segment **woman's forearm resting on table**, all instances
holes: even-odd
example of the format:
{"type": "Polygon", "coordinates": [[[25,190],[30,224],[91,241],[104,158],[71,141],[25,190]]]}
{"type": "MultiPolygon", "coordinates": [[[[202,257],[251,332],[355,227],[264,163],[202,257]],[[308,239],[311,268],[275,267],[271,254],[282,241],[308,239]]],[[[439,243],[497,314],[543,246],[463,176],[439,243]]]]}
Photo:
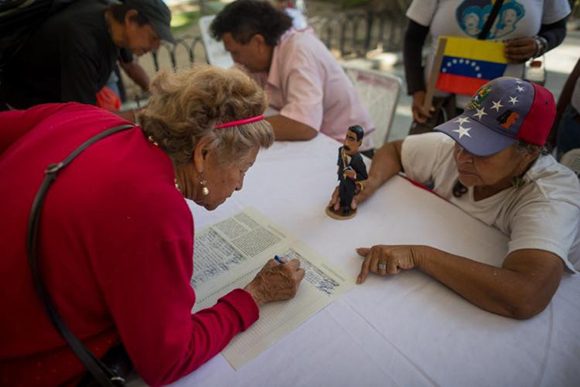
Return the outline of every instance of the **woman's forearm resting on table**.
{"type": "Polygon", "coordinates": [[[308,125],[281,115],[274,115],[276,116],[267,117],[266,119],[272,126],[277,141],[304,141],[313,139],[318,133],[316,130],[308,125]]]}
{"type": "Polygon", "coordinates": [[[427,246],[409,245],[377,245],[370,248],[359,248],[356,252],[364,258],[357,283],[363,283],[370,272],[384,276],[397,274],[402,270],[417,269],[432,277],[460,295],[473,304],[487,311],[515,319],[528,319],[541,312],[547,306],[558,287],[563,271],[563,264],[560,258],[552,253],[536,249],[518,250],[510,253],[505,259],[501,268],[481,263],[427,246]]]}
{"type": "Polygon", "coordinates": [[[365,195],[364,198],[369,196],[392,177],[402,171],[401,156],[402,140],[384,144],[382,147],[375,152],[369,172],[369,177],[365,185],[365,190],[360,193],[365,195]]]}
{"type": "Polygon", "coordinates": [[[561,259],[554,254],[546,251],[535,249],[518,250],[511,253],[505,258],[502,267],[496,267],[478,262],[429,247],[420,247],[416,268],[429,275],[454,291],[475,305],[485,310],[511,318],[522,319],[531,318],[545,309],[558,287],[563,271],[563,265],[561,259]]]}

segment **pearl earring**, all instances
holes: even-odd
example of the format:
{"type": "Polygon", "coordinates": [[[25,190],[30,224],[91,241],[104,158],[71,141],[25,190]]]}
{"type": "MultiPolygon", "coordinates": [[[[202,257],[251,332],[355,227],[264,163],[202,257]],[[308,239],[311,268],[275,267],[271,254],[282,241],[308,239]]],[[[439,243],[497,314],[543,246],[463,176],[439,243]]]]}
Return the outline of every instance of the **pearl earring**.
{"type": "Polygon", "coordinates": [[[207,186],[206,187],[207,182],[203,177],[203,173],[200,182],[201,187],[202,185],[202,192],[203,196],[208,196],[209,194],[209,190],[207,186]]]}

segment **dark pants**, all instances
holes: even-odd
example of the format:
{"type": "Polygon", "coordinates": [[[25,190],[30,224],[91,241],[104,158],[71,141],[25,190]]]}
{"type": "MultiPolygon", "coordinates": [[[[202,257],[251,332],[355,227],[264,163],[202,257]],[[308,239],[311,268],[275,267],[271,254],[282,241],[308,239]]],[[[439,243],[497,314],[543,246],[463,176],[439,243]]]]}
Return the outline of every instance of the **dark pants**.
{"type": "Polygon", "coordinates": [[[349,211],[351,208],[351,204],[354,197],[355,196],[356,184],[354,180],[347,178],[345,178],[339,182],[339,188],[340,206],[343,211],[349,211]]]}

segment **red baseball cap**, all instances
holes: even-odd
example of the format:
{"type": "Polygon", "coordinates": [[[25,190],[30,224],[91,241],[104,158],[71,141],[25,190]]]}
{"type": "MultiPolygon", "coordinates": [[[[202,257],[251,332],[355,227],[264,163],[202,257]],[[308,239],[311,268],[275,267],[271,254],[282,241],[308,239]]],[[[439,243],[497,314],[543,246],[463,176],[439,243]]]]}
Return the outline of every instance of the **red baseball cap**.
{"type": "Polygon", "coordinates": [[[543,146],[549,136],[556,114],[556,106],[553,95],[545,88],[537,84],[510,77],[500,77],[485,84],[477,91],[466,107],[464,113],[434,128],[434,130],[447,134],[469,152],[478,156],[488,156],[496,153],[521,140],[526,143],[543,146]]]}

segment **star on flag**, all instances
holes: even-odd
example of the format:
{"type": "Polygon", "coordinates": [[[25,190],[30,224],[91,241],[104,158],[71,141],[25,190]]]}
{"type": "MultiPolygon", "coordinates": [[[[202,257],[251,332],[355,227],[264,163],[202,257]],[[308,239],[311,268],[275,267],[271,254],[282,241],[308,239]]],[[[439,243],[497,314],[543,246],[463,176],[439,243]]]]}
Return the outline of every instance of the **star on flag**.
{"type": "Polygon", "coordinates": [[[518,92],[523,92],[524,90],[524,88],[518,84],[518,86],[516,88],[518,92]]]}
{"type": "Polygon", "coordinates": [[[518,103],[519,102],[517,98],[518,97],[508,97],[510,98],[509,103],[512,103],[514,105],[518,103]]]}

